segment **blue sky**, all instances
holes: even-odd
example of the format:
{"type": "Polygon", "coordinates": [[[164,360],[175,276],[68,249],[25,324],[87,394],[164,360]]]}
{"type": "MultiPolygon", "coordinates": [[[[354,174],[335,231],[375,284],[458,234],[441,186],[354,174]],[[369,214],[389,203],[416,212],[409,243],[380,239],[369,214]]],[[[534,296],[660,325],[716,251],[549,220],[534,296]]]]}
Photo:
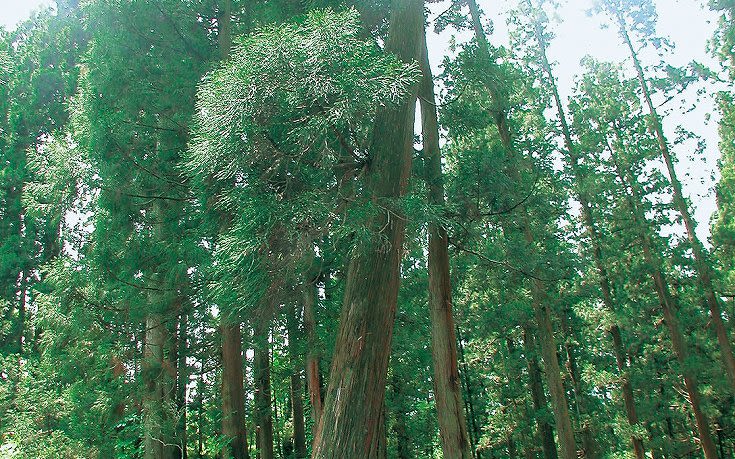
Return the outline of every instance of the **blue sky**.
{"type": "MultiPolygon", "coordinates": [[[[590,0],[561,0],[562,5],[558,15],[565,20],[554,26],[556,37],[549,50],[550,56],[559,63],[556,68],[562,94],[567,97],[573,88],[575,76],[580,73],[579,60],[587,54],[601,60],[627,62],[627,55],[614,30],[603,28],[599,18],[590,18],[584,13],[590,4],[590,0]]],[[[667,105],[670,109],[666,123],[669,138],[673,140],[676,124],[683,124],[706,140],[708,148],[704,156],[689,158],[693,144],[685,144],[677,146],[679,161],[677,169],[685,187],[685,192],[692,200],[696,208],[695,216],[699,224],[698,232],[704,240],[709,236],[709,217],[715,209],[715,200],[711,189],[716,179],[718,151],[717,140],[716,113],[711,121],[706,122],[706,115],[714,110],[713,101],[704,99],[696,109],[683,115],[675,102],[667,105]]],[[[658,34],[669,37],[676,45],[674,52],[665,58],[673,65],[685,65],[694,59],[714,67],[718,64],[704,51],[716,25],[717,17],[704,8],[702,0],[655,0],[659,15],[658,34]]],[[[52,0],[0,0],[0,25],[10,30],[34,10],[53,4],[52,0]]],[[[508,9],[512,8],[516,1],[478,0],[488,17],[494,20],[495,32],[491,39],[494,43],[507,43],[507,30],[504,22],[508,9]]],[[[438,64],[449,43],[449,36],[430,37],[433,65],[438,64]]],[[[643,58],[656,63],[658,56],[644,53],[643,58]]],[[[681,96],[693,100],[695,88],[681,96]]],[[[446,7],[446,0],[436,6],[436,11],[443,11],[446,7]]]]}

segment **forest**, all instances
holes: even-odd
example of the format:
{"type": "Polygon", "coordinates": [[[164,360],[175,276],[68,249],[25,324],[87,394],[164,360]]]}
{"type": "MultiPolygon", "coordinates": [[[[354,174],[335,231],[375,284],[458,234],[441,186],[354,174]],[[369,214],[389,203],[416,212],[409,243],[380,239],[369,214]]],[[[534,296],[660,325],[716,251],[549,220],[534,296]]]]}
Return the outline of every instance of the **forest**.
{"type": "Polygon", "coordinates": [[[558,0],[508,0],[503,15],[476,0],[59,0],[0,36],[0,459],[66,459],[371,459],[394,458],[497,459],[726,459],[735,454],[735,0],[686,0],[717,18],[708,47],[683,67],[670,61],[674,42],[660,34],[655,0],[573,0],[614,33],[624,60],[583,59],[570,93],[558,83],[564,66],[549,53],[563,18],[558,0]],[[709,222],[697,220],[698,199],[678,156],[704,165],[706,147],[699,123],[684,123],[674,99],[684,97],[689,106],[713,100],[709,121],[718,125],[716,210],[709,222]],[[437,33],[453,36],[445,50],[435,48],[437,33]],[[498,40],[498,28],[507,28],[510,45],[498,40]]]}

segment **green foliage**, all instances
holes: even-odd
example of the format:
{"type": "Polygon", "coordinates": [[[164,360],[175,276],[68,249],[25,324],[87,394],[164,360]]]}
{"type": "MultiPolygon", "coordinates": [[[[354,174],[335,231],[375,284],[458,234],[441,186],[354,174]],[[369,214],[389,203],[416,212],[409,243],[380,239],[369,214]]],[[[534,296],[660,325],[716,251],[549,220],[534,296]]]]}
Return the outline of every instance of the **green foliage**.
{"type": "MultiPolygon", "coordinates": [[[[396,321],[385,397],[386,456],[442,458],[431,353],[427,263],[429,222],[441,224],[449,234],[452,294],[459,349],[458,366],[471,445],[484,457],[541,457],[539,426],[556,422],[551,404],[534,400],[533,386],[546,398],[549,374],[540,352],[535,312],[539,288],[552,318],[554,339],[579,450],[590,431],[601,459],[630,457],[630,437],[636,434],[657,457],[696,457],[691,406],[680,376],[683,367],[698,375],[704,406],[726,451],[735,445],[733,397],[718,364],[720,348],[710,332],[688,240],[684,239],[637,80],[630,79],[621,64],[585,59],[570,100],[563,101],[578,159],[569,162],[553,95],[553,76],[546,75],[542,51],[553,39],[555,0],[523,0],[509,16],[511,48],[485,46],[478,38],[462,44],[460,32],[443,62],[439,108],[445,205],[430,204],[419,136],[408,196],[397,200],[374,201],[370,196],[375,114],[402,104],[421,76],[417,67],[383,51],[390,1],[232,1],[233,49],[222,61],[224,0],[93,0],[60,2],[59,13],[41,12],[11,31],[0,31],[0,388],[0,458],[143,458],[151,435],[198,458],[220,457],[230,439],[222,435],[222,323],[242,324],[246,424],[251,457],[256,454],[251,346],[268,341],[275,441],[280,457],[293,457],[293,398],[304,397],[308,446],[317,429],[306,394],[292,393],[291,376],[303,377],[306,356],[317,355],[322,384],[327,380],[353,248],[370,243],[386,249],[384,234],[367,224],[389,209],[407,219],[396,321]],[[655,267],[667,278],[691,354],[683,364],[675,358],[650,274],[655,267]],[[302,306],[303,288],[316,289],[314,336],[309,335],[302,306]],[[640,422],[632,426],[626,416],[622,381],[630,381],[640,422]],[[609,333],[619,326],[626,359],[621,372],[609,333]],[[578,197],[586,196],[596,235],[580,217],[578,197]],[[612,309],[603,304],[600,264],[611,287],[612,309]],[[642,254],[642,240],[650,240],[652,257],[642,254]]],[[[730,329],[735,277],[735,108],[732,93],[719,94],[721,149],[718,211],[712,222],[712,265],[730,329]]],[[[657,17],[653,0],[594,0],[589,9],[627,27],[633,46],[669,47],[668,41],[655,35],[657,17]]],[[[702,79],[718,79],[716,73],[695,62],[683,69],[665,64],[645,67],[651,89],[661,98],[683,93],[702,79]]],[[[726,68],[733,69],[733,1],[711,1],[721,21],[711,46],[726,68]]],[[[465,2],[455,2],[433,22],[436,29],[471,30],[465,2]]],[[[678,126],[675,149],[703,148],[693,126],[678,126]]]]}

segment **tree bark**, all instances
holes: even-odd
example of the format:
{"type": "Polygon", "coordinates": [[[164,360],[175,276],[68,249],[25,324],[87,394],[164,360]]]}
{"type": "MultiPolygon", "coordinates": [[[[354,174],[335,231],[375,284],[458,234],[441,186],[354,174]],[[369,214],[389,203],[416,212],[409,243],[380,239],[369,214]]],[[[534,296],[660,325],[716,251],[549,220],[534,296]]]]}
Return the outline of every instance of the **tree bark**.
{"type": "Polygon", "coordinates": [[[187,311],[182,310],[179,315],[177,335],[173,349],[171,361],[176,363],[175,386],[175,402],[178,414],[178,418],[176,428],[176,446],[173,450],[173,459],[187,459],[188,455],[187,448],[186,415],[187,417],[186,390],[186,385],[188,381],[188,368],[186,363],[187,351],[187,311]]]}
{"type": "Polygon", "coordinates": [[[537,428],[541,443],[543,454],[545,459],[557,459],[558,457],[553,429],[546,419],[537,417],[539,412],[544,411],[548,408],[546,397],[543,385],[541,372],[538,361],[534,334],[527,325],[523,329],[523,341],[526,357],[529,375],[529,382],[533,405],[536,416],[537,428]]]}
{"type": "Polygon", "coordinates": [[[298,330],[298,321],[296,309],[292,303],[289,304],[288,329],[288,342],[289,354],[292,372],[290,378],[290,394],[293,425],[293,429],[294,451],[297,458],[306,458],[307,456],[305,425],[303,401],[303,388],[301,370],[303,362],[299,356],[298,345],[301,336],[298,330]]]}
{"type": "MultiPolygon", "coordinates": [[[[245,410],[244,378],[242,348],[242,337],[240,320],[236,318],[221,317],[220,328],[222,343],[222,434],[229,440],[223,451],[224,459],[245,459],[249,457],[248,451],[245,410]]],[[[232,5],[231,0],[221,0],[221,9],[218,19],[219,24],[218,37],[221,59],[226,59],[232,46],[231,29],[232,5]]],[[[222,219],[224,227],[229,226],[231,220],[231,216],[225,215],[222,219]]]]}
{"type": "MultiPolygon", "coordinates": [[[[597,459],[599,456],[591,427],[589,421],[585,417],[590,415],[588,408],[587,396],[584,389],[583,384],[572,345],[567,340],[564,344],[564,348],[567,358],[566,363],[567,371],[574,395],[579,425],[579,429],[584,457],[588,459],[597,459]]],[[[568,338],[573,337],[573,332],[569,322],[571,315],[571,308],[567,308],[560,316],[561,325],[563,334],[568,338]]]]}
{"type": "Polygon", "coordinates": [[[166,400],[170,395],[167,390],[165,379],[168,375],[165,369],[164,350],[168,340],[168,334],[162,314],[158,313],[149,313],[146,319],[145,325],[146,329],[143,353],[143,374],[146,390],[143,401],[143,459],[170,459],[166,454],[174,443],[170,433],[171,429],[167,424],[171,422],[166,412],[166,400]]]}
{"type": "Polygon", "coordinates": [[[412,458],[411,450],[409,445],[410,441],[407,430],[406,419],[406,407],[404,391],[404,386],[405,382],[401,380],[401,377],[396,376],[394,372],[391,381],[392,397],[393,399],[391,404],[394,408],[394,421],[392,430],[396,440],[397,450],[397,459],[408,459],[412,458]]]}
{"type": "MultiPolygon", "coordinates": [[[[443,455],[447,459],[472,457],[464,414],[457,358],[457,349],[454,320],[447,231],[438,223],[432,220],[429,224],[428,268],[429,288],[429,303],[431,326],[431,346],[434,371],[434,391],[443,455]]],[[[419,90],[419,99],[421,108],[423,143],[423,151],[430,204],[441,207],[445,203],[439,140],[439,128],[436,107],[433,78],[424,35],[424,43],[420,61],[422,80],[419,90]]]]}
{"type": "Polygon", "coordinates": [[[227,459],[248,459],[247,436],[245,418],[245,407],[243,377],[242,338],[240,322],[228,323],[223,317],[220,327],[222,343],[222,434],[228,439],[228,443],[223,450],[223,456],[227,459]]]}
{"type": "MultiPolygon", "coordinates": [[[[383,457],[380,421],[383,410],[388,363],[396,309],[406,220],[391,202],[405,194],[411,169],[416,88],[399,106],[383,106],[376,115],[370,151],[371,162],[366,173],[366,191],[377,207],[385,210],[368,222],[368,226],[375,234],[370,241],[361,242],[349,264],[343,306],[330,377],[326,392],[325,409],[316,432],[315,445],[312,457],[319,459],[353,457],[369,459],[383,457]]],[[[422,0],[395,0],[393,5],[386,48],[406,63],[419,58],[424,19],[422,0]]]]}
{"type": "Polygon", "coordinates": [[[323,410],[323,404],[320,369],[320,347],[316,327],[316,321],[315,310],[317,303],[317,293],[315,279],[307,279],[303,286],[304,326],[308,342],[308,347],[306,359],[306,377],[312,418],[315,428],[319,425],[320,420],[323,410]]]}
{"type": "Polygon", "coordinates": [[[255,339],[254,360],[255,400],[255,419],[256,441],[260,459],[274,459],[274,439],[272,411],[270,372],[270,346],[268,342],[269,327],[256,327],[255,339]]]}

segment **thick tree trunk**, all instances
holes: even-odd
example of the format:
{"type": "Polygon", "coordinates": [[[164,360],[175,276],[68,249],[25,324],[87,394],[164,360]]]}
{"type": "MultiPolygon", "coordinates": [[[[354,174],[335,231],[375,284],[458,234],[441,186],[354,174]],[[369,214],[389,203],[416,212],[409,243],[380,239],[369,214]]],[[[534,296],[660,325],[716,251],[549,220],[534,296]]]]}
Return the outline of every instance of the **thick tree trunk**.
{"type": "Polygon", "coordinates": [[[290,386],[291,412],[293,421],[293,432],[294,452],[297,458],[307,458],[306,437],[306,433],[303,402],[303,387],[301,371],[303,361],[299,356],[298,347],[301,336],[298,329],[298,319],[296,309],[292,303],[289,304],[288,329],[288,344],[291,367],[290,386]]]}
{"type": "MultiPolygon", "coordinates": [[[[248,451],[245,410],[244,375],[243,366],[241,325],[239,319],[222,317],[220,325],[222,344],[222,434],[230,440],[223,450],[224,459],[245,459],[249,457],[248,451]]],[[[222,0],[219,18],[219,34],[218,38],[221,58],[226,60],[232,47],[231,28],[232,6],[231,0],[222,0]]],[[[223,216],[223,226],[228,226],[231,220],[230,216],[223,216]]]]}
{"type": "Polygon", "coordinates": [[[239,322],[227,323],[223,317],[220,327],[222,342],[222,434],[230,440],[223,450],[223,457],[227,459],[244,459],[248,457],[247,438],[245,419],[245,406],[243,378],[242,336],[239,322]]]}
{"type": "MultiPolygon", "coordinates": [[[[370,151],[371,161],[366,177],[366,190],[378,208],[387,209],[367,224],[377,234],[357,248],[348,269],[343,306],[331,372],[325,399],[325,409],[317,429],[313,458],[333,458],[358,457],[368,459],[381,457],[383,444],[380,423],[383,411],[386,379],[397,300],[406,220],[391,202],[405,194],[411,168],[415,106],[415,92],[399,105],[382,107],[376,116],[370,151]]],[[[393,5],[386,50],[395,54],[406,63],[417,59],[421,50],[424,19],[422,0],[395,0],[393,5]]]]}
{"type": "MultiPolygon", "coordinates": [[[[567,153],[566,158],[572,172],[576,194],[581,206],[582,219],[590,240],[593,257],[598,274],[603,303],[610,312],[615,313],[616,309],[613,299],[608,273],[603,258],[601,246],[601,237],[595,224],[589,199],[584,189],[584,176],[579,166],[580,158],[573,142],[571,132],[552,69],[547,56],[547,44],[543,29],[537,18],[534,30],[536,39],[539,45],[541,64],[550,84],[567,153]]],[[[630,383],[625,362],[627,358],[624,348],[620,328],[617,324],[613,324],[609,330],[613,343],[613,347],[620,376],[624,404],[628,421],[634,428],[638,422],[632,387],[630,383]]],[[[631,440],[635,455],[637,459],[645,459],[645,453],[642,440],[634,435],[631,440]]],[[[528,5],[533,11],[533,6],[529,0],[528,5]]]]}
{"type": "Polygon", "coordinates": [[[627,168],[623,167],[617,160],[615,150],[610,146],[610,150],[617,170],[618,177],[623,185],[634,222],[639,230],[644,259],[650,268],[656,292],[662,308],[665,322],[669,330],[675,356],[679,362],[691,408],[694,415],[701,444],[706,458],[714,459],[718,457],[707,417],[701,408],[701,403],[697,380],[688,363],[690,352],[678,318],[678,305],[674,297],[670,293],[667,281],[662,269],[662,263],[654,255],[653,244],[646,223],[645,216],[640,207],[643,198],[635,185],[635,179],[627,168]]]}
{"type": "MultiPolygon", "coordinates": [[[[529,375],[529,382],[533,405],[536,416],[541,412],[546,410],[548,406],[542,380],[541,372],[538,361],[534,333],[526,326],[523,330],[523,341],[526,357],[529,375]]],[[[558,457],[553,429],[546,419],[537,419],[537,425],[538,435],[541,441],[541,446],[543,451],[544,459],[557,459],[558,457]]]]}
{"type": "MultiPolygon", "coordinates": [[[[431,345],[434,373],[434,390],[443,455],[447,459],[472,457],[464,414],[457,358],[457,348],[454,322],[447,231],[439,224],[433,220],[429,225],[428,267],[429,287],[429,304],[431,324],[431,345]]],[[[422,80],[419,91],[422,121],[423,149],[430,204],[438,206],[444,205],[444,196],[438,123],[433,80],[425,38],[420,62],[422,73],[422,80]]]]}
{"type": "Polygon", "coordinates": [[[635,67],[642,92],[649,111],[653,129],[657,139],[660,152],[667,168],[673,192],[673,202],[682,217],[690,245],[692,249],[695,270],[704,293],[704,298],[709,310],[712,324],[718,341],[723,367],[730,383],[731,391],[735,392],[735,358],[730,340],[722,318],[720,303],[714,289],[712,281],[712,269],[703,245],[696,233],[696,227],[689,206],[684,197],[681,183],[678,178],[667,140],[665,136],[661,120],[654,105],[643,68],[633,45],[621,12],[615,9],[620,32],[628,48],[635,67]]]}
{"type": "Polygon", "coordinates": [[[316,328],[316,320],[315,311],[318,299],[316,285],[314,279],[307,279],[303,286],[304,328],[307,336],[308,346],[306,358],[306,377],[312,418],[315,428],[319,423],[323,410],[323,405],[320,370],[320,346],[316,328]]]}

